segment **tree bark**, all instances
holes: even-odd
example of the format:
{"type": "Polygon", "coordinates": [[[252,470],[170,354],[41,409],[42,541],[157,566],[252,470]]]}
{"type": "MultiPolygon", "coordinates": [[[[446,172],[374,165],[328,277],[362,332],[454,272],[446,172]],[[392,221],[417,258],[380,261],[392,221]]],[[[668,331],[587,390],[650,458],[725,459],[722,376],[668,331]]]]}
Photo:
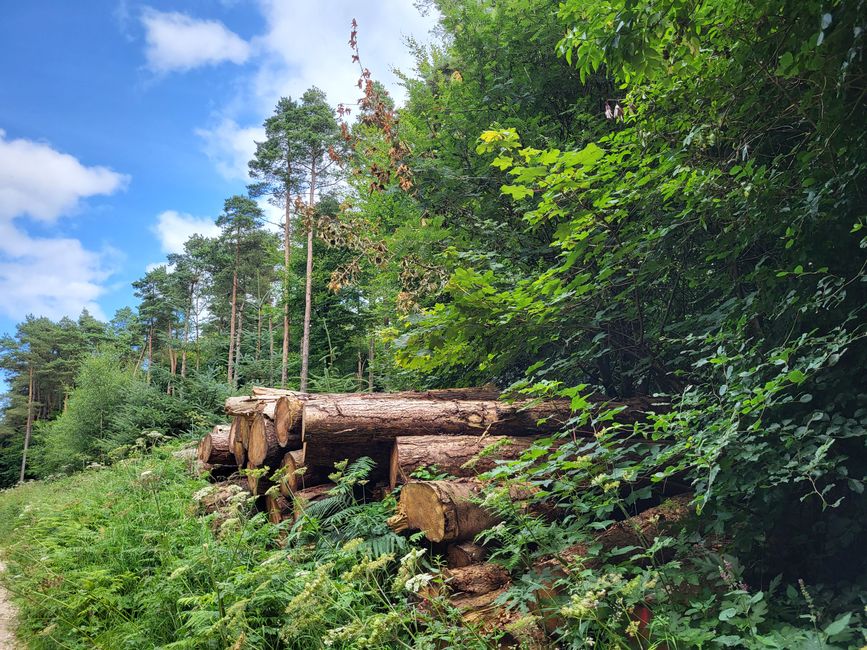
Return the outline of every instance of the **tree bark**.
{"type": "Polygon", "coordinates": [[[263,409],[263,405],[277,402],[278,396],[250,397],[238,396],[227,398],[224,404],[224,410],[227,415],[237,416],[241,415],[250,416],[263,409]]]}
{"type": "Polygon", "coordinates": [[[397,438],[390,461],[389,484],[392,489],[397,485],[409,481],[412,473],[422,467],[434,466],[440,471],[456,477],[473,477],[490,470],[497,465],[497,460],[512,460],[517,458],[539,438],[533,437],[478,436],[402,436],[397,438]]]}
{"type": "Polygon", "coordinates": [[[266,506],[270,523],[278,524],[286,520],[294,519],[294,507],[292,501],[281,495],[274,496],[266,495],[266,506]]]}
{"type": "Polygon", "coordinates": [[[291,341],[290,330],[291,326],[289,304],[289,296],[291,280],[291,223],[290,219],[291,211],[291,189],[290,185],[291,175],[291,162],[287,160],[287,180],[285,190],[284,250],[284,295],[283,324],[282,358],[281,379],[281,386],[286,387],[288,378],[288,354],[291,341]]]}
{"type": "Polygon", "coordinates": [[[205,435],[200,442],[198,449],[198,457],[201,462],[211,465],[236,465],[233,449],[229,446],[231,425],[216,425],[211,432],[205,435]]]}
{"type": "Polygon", "coordinates": [[[297,492],[328,482],[328,474],[318,467],[316,472],[305,466],[303,450],[293,450],[286,453],[283,458],[282,465],[284,473],[279,483],[280,491],[283,496],[290,497],[297,492]]]}
{"type": "Polygon", "coordinates": [[[369,457],[375,464],[367,478],[371,486],[388,481],[390,461],[394,442],[390,440],[374,443],[350,443],[337,445],[310,443],[305,442],[303,448],[303,455],[304,463],[312,477],[327,476],[335,472],[335,463],[346,461],[350,464],[362,457],[369,457]]]}
{"type": "Polygon", "coordinates": [[[453,542],[473,539],[477,534],[499,522],[499,518],[471,501],[480,493],[480,486],[474,481],[414,481],[406,484],[401,490],[400,507],[405,516],[408,529],[421,530],[431,542],[453,542]]]}
{"type": "Polygon", "coordinates": [[[251,418],[247,448],[247,458],[248,464],[256,467],[267,466],[273,470],[277,468],[282,459],[284,453],[278,442],[275,427],[272,419],[263,413],[257,412],[251,418]]]}
{"type": "Polygon", "coordinates": [[[449,544],[446,552],[447,564],[450,569],[456,569],[473,565],[483,562],[486,556],[486,552],[483,547],[472,542],[467,541],[458,543],[449,544]]]}
{"type": "MultiPolygon", "coordinates": [[[[548,434],[570,429],[574,435],[591,436],[609,424],[595,426],[591,423],[578,426],[568,424],[572,414],[569,400],[554,400],[548,401],[526,400],[512,403],[484,400],[443,400],[386,398],[379,394],[364,396],[342,397],[338,400],[314,399],[305,401],[302,417],[302,439],[324,444],[360,443],[393,439],[400,436],[451,435],[500,435],[522,437],[548,434]]],[[[607,410],[620,405],[625,408],[614,417],[615,422],[626,424],[646,418],[645,400],[632,400],[628,402],[606,402],[599,408],[607,410]]]]}
{"type": "Polygon", "coordinates": [[[302,417],[302,439],[325,444],[365,443],[396,438],[400,436],[447,435],[495,435],[528,436],[556,432],[563,428],[571,415],[569,402],[565,400],[538,403],[526,402],[513,404],[491,401],[397,399],[392,398],[380,399],[353,397],[333,401],[313,400],[305,402],[302,417]]]}
{"type": "Polygon", "coordinates": [[[245,469],[254,470],[249,472],[246,477],[248,486],[252,494],[257,495],[262,495],[275,484],[270,479],[270,471],[261,476],[256,475],[261,473],[261,469],[253,465],[248,461],[245,469]]]}
{"type": "Polygon", "coordinates": [[[300,392],[307,392],[308,382],[309,359],[310,326],[312,307],[312,282],[313,260],[313,215],[317,177],[316,153],[311,160],[311,170],[309,193],[309,208],[307,234],[307,249],[305,291],[305,306],[301,355],[301,365],[300,392]]]}
{"type": "Polygon", "coordinates": [[[235,260],[233,272],[232,290],[231,297],[229,345],[227,364],[227,380],[230,388],[234,386],[233,361],[234,356],[236,317],[237,300],[238,278],[238,270],[240,254],[240,225],[236,234],[235,251],[235,260]]]}
{"type": "Polygon", "coordinates": [[[25,478],[26,471],[27,457],[32,432],[33,416],[34,375],[32,361],[29,365],[29,377],[28,392],[27,415],[25,427],[25,435],[22,456],[22,460],[20,472],[19,483],[23,483],[25,478]]]}

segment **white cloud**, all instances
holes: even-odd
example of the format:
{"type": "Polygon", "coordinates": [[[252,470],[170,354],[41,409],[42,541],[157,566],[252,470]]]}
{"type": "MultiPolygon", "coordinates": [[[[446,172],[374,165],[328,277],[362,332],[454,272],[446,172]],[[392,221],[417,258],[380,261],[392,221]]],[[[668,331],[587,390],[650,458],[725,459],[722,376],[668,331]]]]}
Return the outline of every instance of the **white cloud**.
{"type": "MultiPolygon", "coordinates": [[[[152,228],[159,239],[163,251],[167,253],[182,253],[184,249],[184,244],[193,234],[199,234],[208,237],[212,237],[220,234],[220,229],[211,218],[203,217],[197,217],[171,210],[167,210],[158,215],[156,224],[152,228]]],[[[148,270],[152,270],[149,266],[148,270]]]]}
{"type": "Polygon", "coordinates": [[[129,177],[100,166],[86,167],[71,155],[59,152],[46,144],[23,139],[7,140],[4,131],[0,128],[0,220],[8,220],[17,216],[26,215],[40,221],[51,222],[63,214],[68,214],[76,209],[81,198],[97,195],[107,195],[125,187],[129,181],[129,177]]]}
{"type": "Polygon", "coordinates": [[[225,62],[240,64],[246,62],[251,52],[249,44],[235,33],[226,28],[224,24],[215,20],[198,20],[180,12],[161,12],[147,7],[142,14],[141,20],[145,30],[146,49],[145,53],[148,65],[152,69],[158,72],[183,71],[207,65],[213,65],[225,62]]]}
{"type": "Polygon", "coordinates": [[[79,209],[81,200],[95,195],[109,195],[126,187],[130,177],[100,166],[87,167],[71,155],[57,151],[47,144],[24,139],[8,140],[4,131],[0,130],[0,313],[17,320],[29,313],[57,318],[66,315],[75,316],[85,307],[98,317],[104,316],[96,301],[105,291],[105,283],[114,271],[119,253],[109,247],[99,251],[87,250],[79,240],[72,238],[31,236],[15,220],[25,217],[49,224],[79,209]]]}
{"type": "Polygon", "coordinates": [[[404,43],[404,36],[427,42],[429,33],[436,25],[436,15],[423,16],[406,0],[381,0],[375,3],[359,3],[354,0],[257,0],[266,24],[264,33],[250,41],[255,53],[257,65],[249,85],[239,95],[229,99],[210,126],[195,131],[204,139],[204,148],[221,175],[230,180],[248,180],[247,165],[255,150],[254,141],[265,137],[261,125],[282,95],[298,98],[310,87],[315,85],[325,91],[332,106],[341,103],[352,105],[362,95],[356,84],[360,70],[353,62],[348,43],[351,20],[357,17],[359,24],[359,42],[363,64],[370,69],[375,79],[384,83],[399,103],[404,100],[404,92],[392,70],[397,68],[410,73],[415,67],[414,57],[404,43]],[[251,126],[249,115],[257,116],[251,126]]]}
{"type": "Polygon", "coordinates": [[[204,128],[196,129],[196,134],[204,140],[204,148],[207,155],[214,163],[219,173],[228,180],[248,180],[247,164],[255,152],[255,141],[261,141],[265,138],[264,129],[260,126],[242,127],[232,119],[223,118],[220,122],[210,128],[204,128]]]}

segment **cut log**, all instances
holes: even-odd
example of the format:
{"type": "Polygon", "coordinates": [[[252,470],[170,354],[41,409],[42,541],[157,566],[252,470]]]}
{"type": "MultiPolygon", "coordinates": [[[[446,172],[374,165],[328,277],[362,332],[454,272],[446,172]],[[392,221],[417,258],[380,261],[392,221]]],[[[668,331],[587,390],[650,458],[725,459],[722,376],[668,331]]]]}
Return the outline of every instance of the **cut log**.
{"type": "Polygon", "coordinates": [[[489,593],[501,588],[510,582],[509,574],[502,566],[490,563],[484,563],[451,569],[446,569],[442,573],[449,591],[454,594],[461,593],[479,595],[489,593]]]}
{"type": "Polygon", "coordinates": [[[300,425],[302,406],[302,402],[296,399],[290,399],[286,396],[280,396],[275,403],[274,420],[279,444],[283,447],[287,447],[290,443],[290,439],[293,439],[293,446],[300,445],[300,425]]]}
{"type": "MultiPolygon", "coordinates": [[[[482,400],[443,400],[398,398],[382,399],[349,397],[338,400],[312,400],[304,403],[302,418],[302,440],[334,444],[375,442],[403,436],[482,435],[529,436],[554,433],[565,428],[571,416],[570,400],[556,400],[540,402],[527,400],[511,403],[482,400]]],[[[627,408],[614,419],[626,423],[644,417],[645,412],[627,408]]],[[[574,430],[579,435],[593,435],[595,431],[590,425],[574,430]]],[[[609,402],[606,408],[611,408],[617,404],[609,402]]]]}
{"type": "Polygon", "coordinates": [[[233,451],[230,447],[229,443],[230,431],[230,425],[218,425],[213,428],[211,432],[205,435],[199,445],[198,452],[198,459],[204,463],[212,465],[234,465],[235,461],[233,451]]]}
{"type": "Polygon", "coordinates": [[[242,439],[242,430],[249,427],[246,418],[242,416],[235,416],[230,426],[230,443],[235,461],[236,467],[244,467],[246,463],[246,451],[242,439]]]}
{"type": "Polygon", "coordinates": [[[255,467],[267,466],[274,470],[279,466],[285,453],[278,442],[274,422],[263,413],[257,412],[252,417],[252,421],[249,428],[249,434],[247,448],[247,459],[249,464],[255,467]]]}
{"type": "Polygon", "coordinates": [[[486,552],[483,547],[472,542],[467,541],[458,543],[449,544],[446,552],[447,564],[450,569],[456,569],[466,567],[483,562],[486,556],[486,552]]]}
{"type": "Polygon", "coordinates": [[[455,480],[451,481],[411,481],[402,488],[400,503],[401,510],[406,516],[406,524],[409,529],[421,530],[431,542],[453,542],[473,539],[477,534],[499,522],[497,517],[471,501],[479,494],[480,488],[477,482],[455,480]]]}
{"type": "Polygon", "coordinates": [[[474,477],[495,467],[498,460],[512,460],[518,458],[538,437],[532,437],[476,436],[402,436],[397,438],[391,456],[389,470],[389,485],[393,488],[397,485],[409,481],[412,473],[424,466],[434,466],[440,471],[455,477],[474,477]]]}
{"type": "Polygon", "coordinates": [[[284,471],[279,482],[281,494],[285,497],[292,497],[296,492],[328,482],[328,475],[333,471],[333,467],[326,473],[323,468],[316,468],[312,470],[304,465],[304,455],[302,450],[288,451],[284,456],[281,464],[284,471]]]}
{"type": "Polygon", "coordinates": [[[263,495],[275,484],[270,478],[271,471],[265,471],[260,467],[253,465],[248,461],[246,467],[247,471],[246,476],[247,484],[252,495],[263,495]]]}
{"type": "Polygon", "coordinates": [[[370,486],[387,483],[394,441],[389,439],[381,442],[367,443],[323,444],[316,442],[305,442],[303,448],[303,460],[313,482],[317,481],[335,472],[335,463],[346,461],[350,464],[362,457],[369,457],[374,463],[374,467],[368,475],[367,480],[370,486]]]}
{"type": "Polygon", "coordinates": [[[227,415],[234,416],[251,416],[255,413],[262,410],[265,405],[272,402],[276,402],[278,396],[269,396],[249,397],[242,396],[238,397],[231,397],[227,398],[224,404],[224,409],[227,415]]]}
{"type": "Polygon", "coordinates": [[[292,501],[281,495],[274,496],[266,495],[266,507],[270,523],[278,524],[286,520],[294,519],[294,509],[292,501]]]}

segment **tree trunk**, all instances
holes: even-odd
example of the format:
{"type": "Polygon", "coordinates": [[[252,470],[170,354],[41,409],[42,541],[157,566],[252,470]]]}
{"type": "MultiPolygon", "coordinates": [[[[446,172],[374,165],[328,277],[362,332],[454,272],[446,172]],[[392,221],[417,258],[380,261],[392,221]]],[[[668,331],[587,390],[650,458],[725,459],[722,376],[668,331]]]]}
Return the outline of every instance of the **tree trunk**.
{"type": "Polygon", "coordinates": [[[238,467],[244,467],[246,462],[246,448],[244,442],[244,438],[249,436],[248,430],[249,428],[249,421],[247,417],[243,416],[235,416],[231,425],[230,435],[235,462],[238,467]]]}
{"type": "Polygon", "coordinates": [[[289,297],[291,281],[291,223],[290,219],[291,211],[291,189],[289,179],[291,179],[291,164],[287,159],[287,181],[285,191],[284,251],[284,297],[283,324],[282,358],[281,381],[281,386],[286,387],[288,378],[288,353],[291,342],[290,331],[291,326],[289,304],[289,297]]]}
{"type": "Polygon", "coordinates": [[[474,436],[402,436],[397,438],[390,461],[389,484],[391,488],[408,481],[412,473],[422,467],[434,466],[440,471],[456,477],[472,477],[489,470],[496,466],[498,460],[512,460],[517,458],[538,439],[534,437],[474,436]]]}
{"type": "Polygon", "coordinates": [[[313,260],[313,215],[315,196],[315,189],[317,177],[316,160],[315,155],[311,164],[311,173],[309,193],[309,208],[307,234],[307,249],[305,291],[305,306],[301,355],[301,365],[300,392],[307,392],[308,384],[309,358],[310,326],[312,307],[312,282],[313,260]]]}
{"type": "Polygon", "coordinates": [[[495,525],[499,520],[496,516],[471,501],[480,494],[480,486],[475,481],[414,481],[406,484],[401,490],[400,507],[405,516],[408,529],[421,530],[431,542],[451,542],[471,540],[480,532],[495,525]]]}
{"type": "Polygon", "coordinates": [[[294,519],[294,507],[292,501],[286,497],[281,495],[274,496],[266,495],[266,506],[270,523],[278,524],[286,520],[294,519]]]}
{"type": "Polygon", "coordinates": [[[230,425],[216,425],[211,432],[205,435],[200,442],[198,449],[198,457],[201,462],[211,465],[236,465],[234,453],[230,445],[230,425]]]}
{"type": "Polygon", "coordinates": [[[300,425],[302,404],[297,400],[291,400],[286,396],[279,396],[275,404],[274,417],[278,441],[282,448],[289,446],[291,440],[292,446],[300,448],[301,444],[300,425]],[[294,424],[298,421],[298,425],[294,424]]]}
{"type": "Polygon", "coordinates": [[[267,466],[273,470],[277,469],[284,453],[278,442],[274,424],[272,420],[263,413],[257,412],[252,416],[247,447],[247,464],[256,467],[267,466]]]}
{"type": "Polygon", "coordinates": [[[147,383],[150,384],[151,378],[151,374],[153,358],[153,324],[149,328],[148,334],[147,349],[147,355],[148,365],[146,373],[147,383]]]}
{"type": "Polygon", "coordinates": [[[245,469],[252,470],[248,472],[246,477],[248,486],[252,494],[257,495],[262,495],[275,484],[270,479],[270,471],[263,473],[261,468],[254,466],[248,461],[245,469]]]}
{"type": "Polygon", "coordinates": [[[241,355],[243,330],[243,315],[246,304],[246,300],[242,300],[238,307],[236,334],[235,353],[233,375],[233,387],[237,385],[238,377],[237,377],[240,364],[241,355]]]}
{"type": "Polygon", "coordinates": [[[227,364],[227,374],[228,384],[231,389],[234,385],[233,363],[235,340],[235,329],[237,302],[238,276],[238,272],[240,252],[240,226],[236,235],[235,250],[235,263],[233,271],[230,318],[229,346],[227,364]]]}
{"type": "MultiPolygon", "coordinates": [[[[268,320],[269,353],[268,377],[270,385],[274,383],[274,350],[273,327],[273,315],[269,309],[268,320]]],[[[269,306],[271,306],[269,301],[269,306]]]]}
{"type": "MultiPolygon", "coordinates": [[[[486,435],[522,437],[549,434],[569,429],[574,435],[591,436],[611,423],[568,425],[571,415],[570,400],[555,400],[547,401],[527,400],[511,403],[481,400],[387,398],[380,394],[363,396],[342,397],[338,399],[312,399],[305,402],[302,417],[302,440],[325,444],[360,443],[393,439],[400,436],[486,435]]],[[[624,402],[601,402],[600,410],[623,407],[614,417],[614,422],[627,424],[646,418],[646,399],[624,402]]]]}
{"type": "Polygon", "coordinates": [[[374,367],[375,345],[375,340],[372,333],[369,340],[368,361],[368,392],[373,394],[374,384],[374,367]]]}
{"type": "Polygon", "coordinates": [[[241,415],[246,416],[250,416],[259,411],[269,404],[275,404],[280,396],[272,395],[274,396],[249,397],[241,396],[227,398],[224,404],[224,409],[226,414],[236,416],[241,415]]]}
{"type": "Polygon", "coordinates": [[[394,444],[393,440],[387,440],[382,442],[357,444],[351,443],[338,445],[310,443],[305,442],[303,448],[303,457],[305,465],[313,477],[327,476],[335,471],[335,463],[346,461],[350,464],[363,457],[369,457],[375,464],[367,478],[371,486],[388,481],[390,461],[394,444]]]}
{"type": "Polygon", "coordinates": [[[281,494],[289,498],[297,492],[328,482],[328,473],[321,471],[315,472],[306,467],[304,463],[304,455],[302,450],[295,450],[285,453],[282,463],[284,473],[279,483],[281,494]]]}
{"type": "Polygon", "coordinates": [[[465,567],[483,562],[486,556],[486,552],[483,547],[472,542],[461,542],[448,545],[446,554],[448,567],[454,569],[465,567]]]}
{"type": "Polygon", "coordinates": [[[25,478],[28,451],[32,432],[33,416],[34,375],[32,363],[29,366],[28,402],[27,405],[27,415],[25,427],[25,435],[22,456],[22,460],[20,472],[19,483],[23,483],[25,478]]]}
{"type": "Polygon", "coordinates": [[[513,404],[491,401],[443,400],[348,397],[337,400],[310,400],[305,403],[302,415],[302,440],[328,444],[364,443],[395,438],[399,436],[448,435],[496,435],[527,436],[555,432],[563,428],[571,414],[569,401],[565,400],[538,403],[526,402],[513,404]]]}

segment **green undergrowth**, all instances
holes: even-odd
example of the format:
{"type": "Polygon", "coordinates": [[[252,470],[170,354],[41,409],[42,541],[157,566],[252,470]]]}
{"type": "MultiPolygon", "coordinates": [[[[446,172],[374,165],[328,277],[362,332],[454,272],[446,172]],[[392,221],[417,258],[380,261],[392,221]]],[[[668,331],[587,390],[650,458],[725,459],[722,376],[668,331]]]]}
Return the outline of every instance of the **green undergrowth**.
{"type": "Polygon", "coordinates": [[[289,524],[272,525],[241,491],[215,513],[198,512],[194,495],[210,488],[204,480],[192,479],[183,461],[173,457],[168,449],[157,449],[143,459],[134,459],[49,482],[34,482],[0,493],[0,542],[8,567],[4,580],[20,610],[19,638],[30,648],[301,648],[488,647],[494,642],[457,626],[448,608],[427,616],[422,629],[418,616],[407,604],[405,581],[419,571],[420,552],[411,552],[405,540],[389,532],[384,522],[394,502],[347,504],[353,477],[351,467],[336,494],[292,530],[289,524]]]}
{"type": "Polygon", "coordinates": [[[748,585],[746,568],[724,550],[725,539],[702,536],[693,525],[685,525],[640,547],[616,547],[604,557],[591,540],[582,558],[567,558],[556,550],[583,540],[612,522],[609,512],[631,510],[643,492],[627,495],[605,484],[595,498],[577,498],[566,518],[554,523],[532,518],[507,497],[509,480],[486,495],[486,503],[503,521],[484,535],[492,559],[510,570],[514,584],[495,601],[511,613],[485,632],[461,624],[460,614],[443,598],[436,550],[419,537],[397,536],[385,524],[395,507],[395,497],[369,502],[361,495],[371,464],[368,458],[336,466],[336,487],[327,498],[310,505],[298,523],[271,524],[242,489],[217,488],[191,476],[186,461],[173,455],[178,443],[115,464],[51,481],[29,483],[0,493],[0,546],[8,566],[4,579],[20,610],[19,638],[30,648],[304,649],[309,648],[383,649],[392,648],[670,648],[860,648],[865,642],[863,593],[834,598],[820,585],[777,579],[762,587],[748,585]],[[539,610],[540,596],[560,595],[545,611],[539,610]]]}

